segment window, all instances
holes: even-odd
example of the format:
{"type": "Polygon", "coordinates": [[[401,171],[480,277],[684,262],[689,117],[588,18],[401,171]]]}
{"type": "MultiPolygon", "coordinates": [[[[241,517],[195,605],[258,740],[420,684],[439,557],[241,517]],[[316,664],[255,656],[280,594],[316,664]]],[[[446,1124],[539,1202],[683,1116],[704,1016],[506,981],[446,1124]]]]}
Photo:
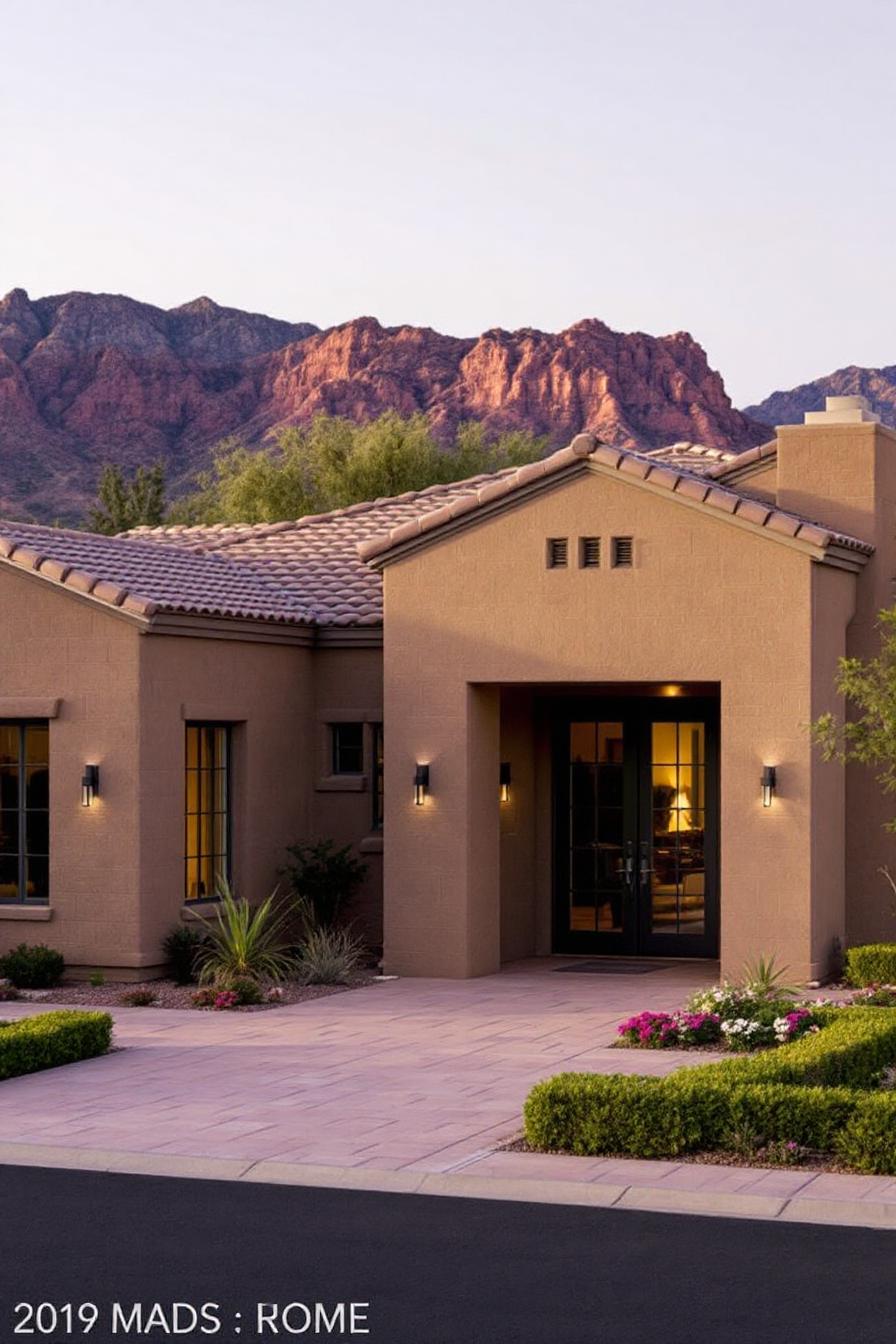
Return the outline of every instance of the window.
{"type": "Polygon", "coordinates": [[[188,901],[211,898],[217,895],[220,881],[230,881],[231,792],[230,787],[230,727],[219,724],[186,724],[185,897],[188,901]]]}
{"type": "Polygon", "coordinates": [[[633,537],[614,537],[612,541],[612,563],[614,568],[627,567],[633,567],[633,537]]]}
{"type": "Polygon", "coordinates": [[[333,775],[362,774],[364,767],[364,725],[360,723],[338,723],[330,725],[332,749],[332,771],[333,775]]]}
{"type": "Polygon", "coordinates": [[[581,568],[596,568],[600,566],[601,554],[601,537],[580,537],[579,542],[579,562],[581,568]]]}
{"type": "Polygon", "coordinates": [[[379,723],[371,724],[372,735],[372,826],[375,831],[383,828],[383,764],[384,760],[383,749],[383,725],[379,723]]]}
{"type": "Polygon", "coordinates": [[[47,903],[49,898],[49,726],[45,721],[31,723],[0,721],[0,902],[47,903]]]}
{"type": "Polygon", "coordinates": [[[566,567],[568,563],[568,538],[550,538],[547,542],[547,568],[553,568],[566,567]]]}

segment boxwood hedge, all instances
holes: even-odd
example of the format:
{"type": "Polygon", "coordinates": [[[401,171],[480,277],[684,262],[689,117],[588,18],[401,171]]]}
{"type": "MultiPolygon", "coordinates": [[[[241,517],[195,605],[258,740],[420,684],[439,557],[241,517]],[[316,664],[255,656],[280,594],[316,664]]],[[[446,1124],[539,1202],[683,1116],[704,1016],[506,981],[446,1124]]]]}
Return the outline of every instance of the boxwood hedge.
{"type": "Polygon", "coordinates": [[[67,1010],[57,1010],[0,1024],[0,1081],[13,1077],[100,1055],[109,1049],[113,1020],[108,1013],[67,1010]]]}
{"type": "Polygon", "coordinates": [[[845,976],[849,984],[858,987],[864,987],[874,984],[896,984],[896,944],[871,944],[848,948],[845,959],[845,976]]]}
{"type": "Polygon", "coordinates": [[[524,1107],[525,1135],[532,1147],[590,1155],[612,1153],[651,1158],[674,1157],[683,1153],[727,1146],[736,1134],[751,1133],[767,1141],[790,1140],[824,1151],[834,1150],[859,1170],[896,1173],[896,1093],[862,1091],[876,1085],[884,1068],[896,1060],[896,1010],[859,1008],[826,1010],[822,1031],[773,1051],[681,1070],[665,1078],[564,1073],[535,1086],[524,1107]]]}

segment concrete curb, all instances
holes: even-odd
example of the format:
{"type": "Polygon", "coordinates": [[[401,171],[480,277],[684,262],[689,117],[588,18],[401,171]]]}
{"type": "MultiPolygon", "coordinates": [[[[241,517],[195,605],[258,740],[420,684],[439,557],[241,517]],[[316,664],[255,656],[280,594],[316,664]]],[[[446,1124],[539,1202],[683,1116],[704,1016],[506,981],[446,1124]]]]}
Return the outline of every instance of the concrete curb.
{"type": "Polygon", "coordinates": [[[0,1165],[25,1166],[140,1175],[277,1184],[296,1186],[542,1203],[785,1222],[896,1229],[896,1202],[851,1199],[789,1198],[740,1193],[682,1190],[666,1187],[531,1178],[503,1178],[471,1174],[469,1168],[458,1174],[288,1163],[272,1160],[230,1159],[0,1142],[0,1165]]]}

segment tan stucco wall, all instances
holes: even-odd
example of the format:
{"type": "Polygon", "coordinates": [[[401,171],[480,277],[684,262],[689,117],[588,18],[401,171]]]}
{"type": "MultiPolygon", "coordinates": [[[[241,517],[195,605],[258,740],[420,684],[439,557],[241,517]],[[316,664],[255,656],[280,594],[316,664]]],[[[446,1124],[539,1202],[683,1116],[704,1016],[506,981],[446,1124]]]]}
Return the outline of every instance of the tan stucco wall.
{"type": "Polygon", "coordinates": [[[136,712],[140,671],[140,637],[135,628],[98,607],[52,590],[44,581],[6,568],[0,570],[0,619],[5,636],[0,643],[0,718],[8,714],[2,703],[16,697],[60,698],[59,716],[50,723],[50,922],[15,917],[46,913],[8,906],[0,907],[0,951],[20,942],[45,942],[63,951],[68,962],[129,965],[142,940],[139,894],[140,847],[139,796],[139,720],[136,712]],[[89,810],[80,806],[80,780],[84,763],[100,763],[100,796],[89,810]]]}
{"type": "MultiPolygon", "coordinates": [[[[896,432],[874,424],[783,426],[778,431],[778,502],[875,544],[876,552],[857,581],[855,617],[847,632],[847,654],[865,659],[875,656],[880,646],[876,620],[879,610],[893,605],[896,552],[896,432]]],[[[846,936],[848,944],[896,938],[891,892],[879,870],[886,865],[896,873],[896,837],[882,828],[896,813],[893,798],[883,796],[872,769],[852,765],[847,771],[846,936]]],[[[822,769],[834,773],[840,768],[831,764],[822,769]]]]}
{"type": "MultiPolygon", "coordinates": [[[[17,697],[59,699],[59,714],[50,724],[50,912],[0,904],[0,952],[19,941],[44,941],[61,950],[71,966],[100,966],[131,975],[160,966],[162,938],[180,918],[184,901],[184,720],[222,720],[232,723],[233,868],[235,889],[255,901],[273,889],[290,842],[327,837],[358,846],[370,835],[370,783],[359,793],[321,791],[327,722],[335,717],[376,719],[382,716],[382,658],[380,649],[318,650],[291,645],[147,634],[100,606],[54,590],[44,580],[0,567],[0,618],[7,636],[0,644],[0,717],[9,716],[17,697]],[[89,810],[80,806],[80,776],[87,761],[100,766],[100,796],[89,810]]],[[[359,931],[375,943],[380,940],[381,854],[363,854],[371,869],[356,911],[359,931]]]]}
{"type": "Polygon", "coordinates": [[[368,766],[372,766],[372,725],[383,721],[383,671],[382,648],[321,648],[313,652],[312,770],[310,783],[312,791],[312,831],[315,838],[331,838],[340,845],[350,844],[368,869],[364,885],[347,913],[360,936],[373,948],[382,945],[382,835],[373,832],[373,801],[371,769],[366,770],[358,788],[346,789],[330,776],[330,745],[327,725],[336,721],[359,721],[365,723],[365,753],[368,766]]]}
{"type": "MultiPolygon", "coordinates": [[[[840,804],[835,769],[821,776],[805,730],[819,697],[813,682],[842,646],[853,578],[841,572],[818,578],[808,555],[609,474],[584,475],[389,565],[385,572],[386,767],[390,790],[385,877],[386,967],[406,974],[467,975],[494,969],[501,941],[509,949],[529,942],[526,888],[518,892],[520,928],[511,932],[512,915],[501,916],[498,833],[499,698],[476,689],[524,683],[719,682],[721,691],[721,947],[724,972],[736,974],[747,956],[775,952],[803,979],[824,970],[837,929],[836,898],[826,894],[824,919],[812,914],[820,864],[842,872],[843,826],[832,825],[840,804]],[[635,537],[635,567],[630,570],[580,570],[575,563],[575,540],[586,535],[635,537]],[[779,766],[779,797],[770,811],[760,805],[758,781],[763,762],[779,766]],[[415,760],[431,764],[431,796],[423,808],[413,806],[411,780],[415,760]],[[545,539],[556,535],[570,538],[570,568],[545,569],[545,539]],[[823,656],[813,657],[813,620],[828,624],[823,656]]],[[[536,928],[544,928],[544,854],[536,855],[536,928]]],[[[527,851],[521,845],[510,861],[521,868],[527,851]]],[[[535,830],[544,836],[543,812],[535,830]]]]}

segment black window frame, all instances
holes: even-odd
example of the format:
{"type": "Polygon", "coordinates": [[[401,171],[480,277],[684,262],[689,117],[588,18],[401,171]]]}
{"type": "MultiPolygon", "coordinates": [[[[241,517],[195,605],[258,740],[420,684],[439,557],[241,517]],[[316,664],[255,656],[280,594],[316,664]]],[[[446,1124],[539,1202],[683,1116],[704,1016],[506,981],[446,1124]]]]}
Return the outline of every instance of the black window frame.
{"type": "Polygon", "coordinates": [[[330,767],[332,776],[358,776],[364,774],[365,752],[364,740],[365,726],[363,721],[343,721],[329,724],[330,744],[330,767]],[[357,741],[349,745],[342,744],[339,739],[348,729],[357,730],[357,741]],[[343,757],[344,753],[357,753],[353,758],[356,762],[356,767],[349,768],[343,757]]]}
{"type": "Polygon", "coordinates": [[[184,744],[184,904],[219,899],[218,882],[222,877],[228,885],[232,882],[233,862],[233,780],[232,769],[233,747],[233,725],[225,721],[187,721],[185,725],[184,744]],[[202,765],[202,736],[203,731],[224,732],[224,766],[212,765],[211,771],[223,770],[224,776],[225,804],[223,813],[213,806],[209,809],[202,807],[202,771],[208,768],[202,765]],[[223,855],[217,852],[204,854],[202,848],[202,817],[211,817],[212,836],[215,829],[215,816],[224,815],[225,823],[223,830],[225,847],[223,855]],[[198,863],[197,886],[203,887],[202,867],[203,859],[212,859],[212,890],[199,890],[196,895],[191,895],[190,863],[198,863]],[[197,798],[199,805],[195,812],[189,810],[189,786],[191,772],[198,776],[197,798]],[[198,766],[190,766],[190,732],[199,732],[197,757],[198,766]],[[191,854],[190,837],[190,817],[199,817],[197,827],[198,851],[191,854]],[[224,861],[222,867],[216,862],[222,857],[224,861]]]}
{"type": "MultiPolygon", "coordinates": [[[[0,894],[0,905],[48,906],[50,899],[49,862],[50,858],[50,834],[49,779],[50,764],[49,719],[0,719],[0,728],[18,729],[18,752],[16,764],[16,807],[2,810],[16,813],[17,842],[16,855],[16,894],[12,896],[0,894]],[[28,806],[27,771],[30,766],[46,766],[47,806],[38,808],[28,806]],[[46,814],[47,853],[30,853],[28,849],[28,816],[31,812],[46,814]],[[45,860],[47,872],[44,895],[28,896],[28,859],[45,860]],[[47,735],[47,761],[27,762],[27,732],[35,728],[43,729],[47,735]]],[[[3,853],[2,858],[11,857],[3,853]]]]}
{"type": "Polygon", "coordinates": [[[373,831],[382,831],[384,820],[384,792],[383,788],[384,766],[384,751],[383,722],[373,722],[371,727],[371,818],[373,831]]]}

